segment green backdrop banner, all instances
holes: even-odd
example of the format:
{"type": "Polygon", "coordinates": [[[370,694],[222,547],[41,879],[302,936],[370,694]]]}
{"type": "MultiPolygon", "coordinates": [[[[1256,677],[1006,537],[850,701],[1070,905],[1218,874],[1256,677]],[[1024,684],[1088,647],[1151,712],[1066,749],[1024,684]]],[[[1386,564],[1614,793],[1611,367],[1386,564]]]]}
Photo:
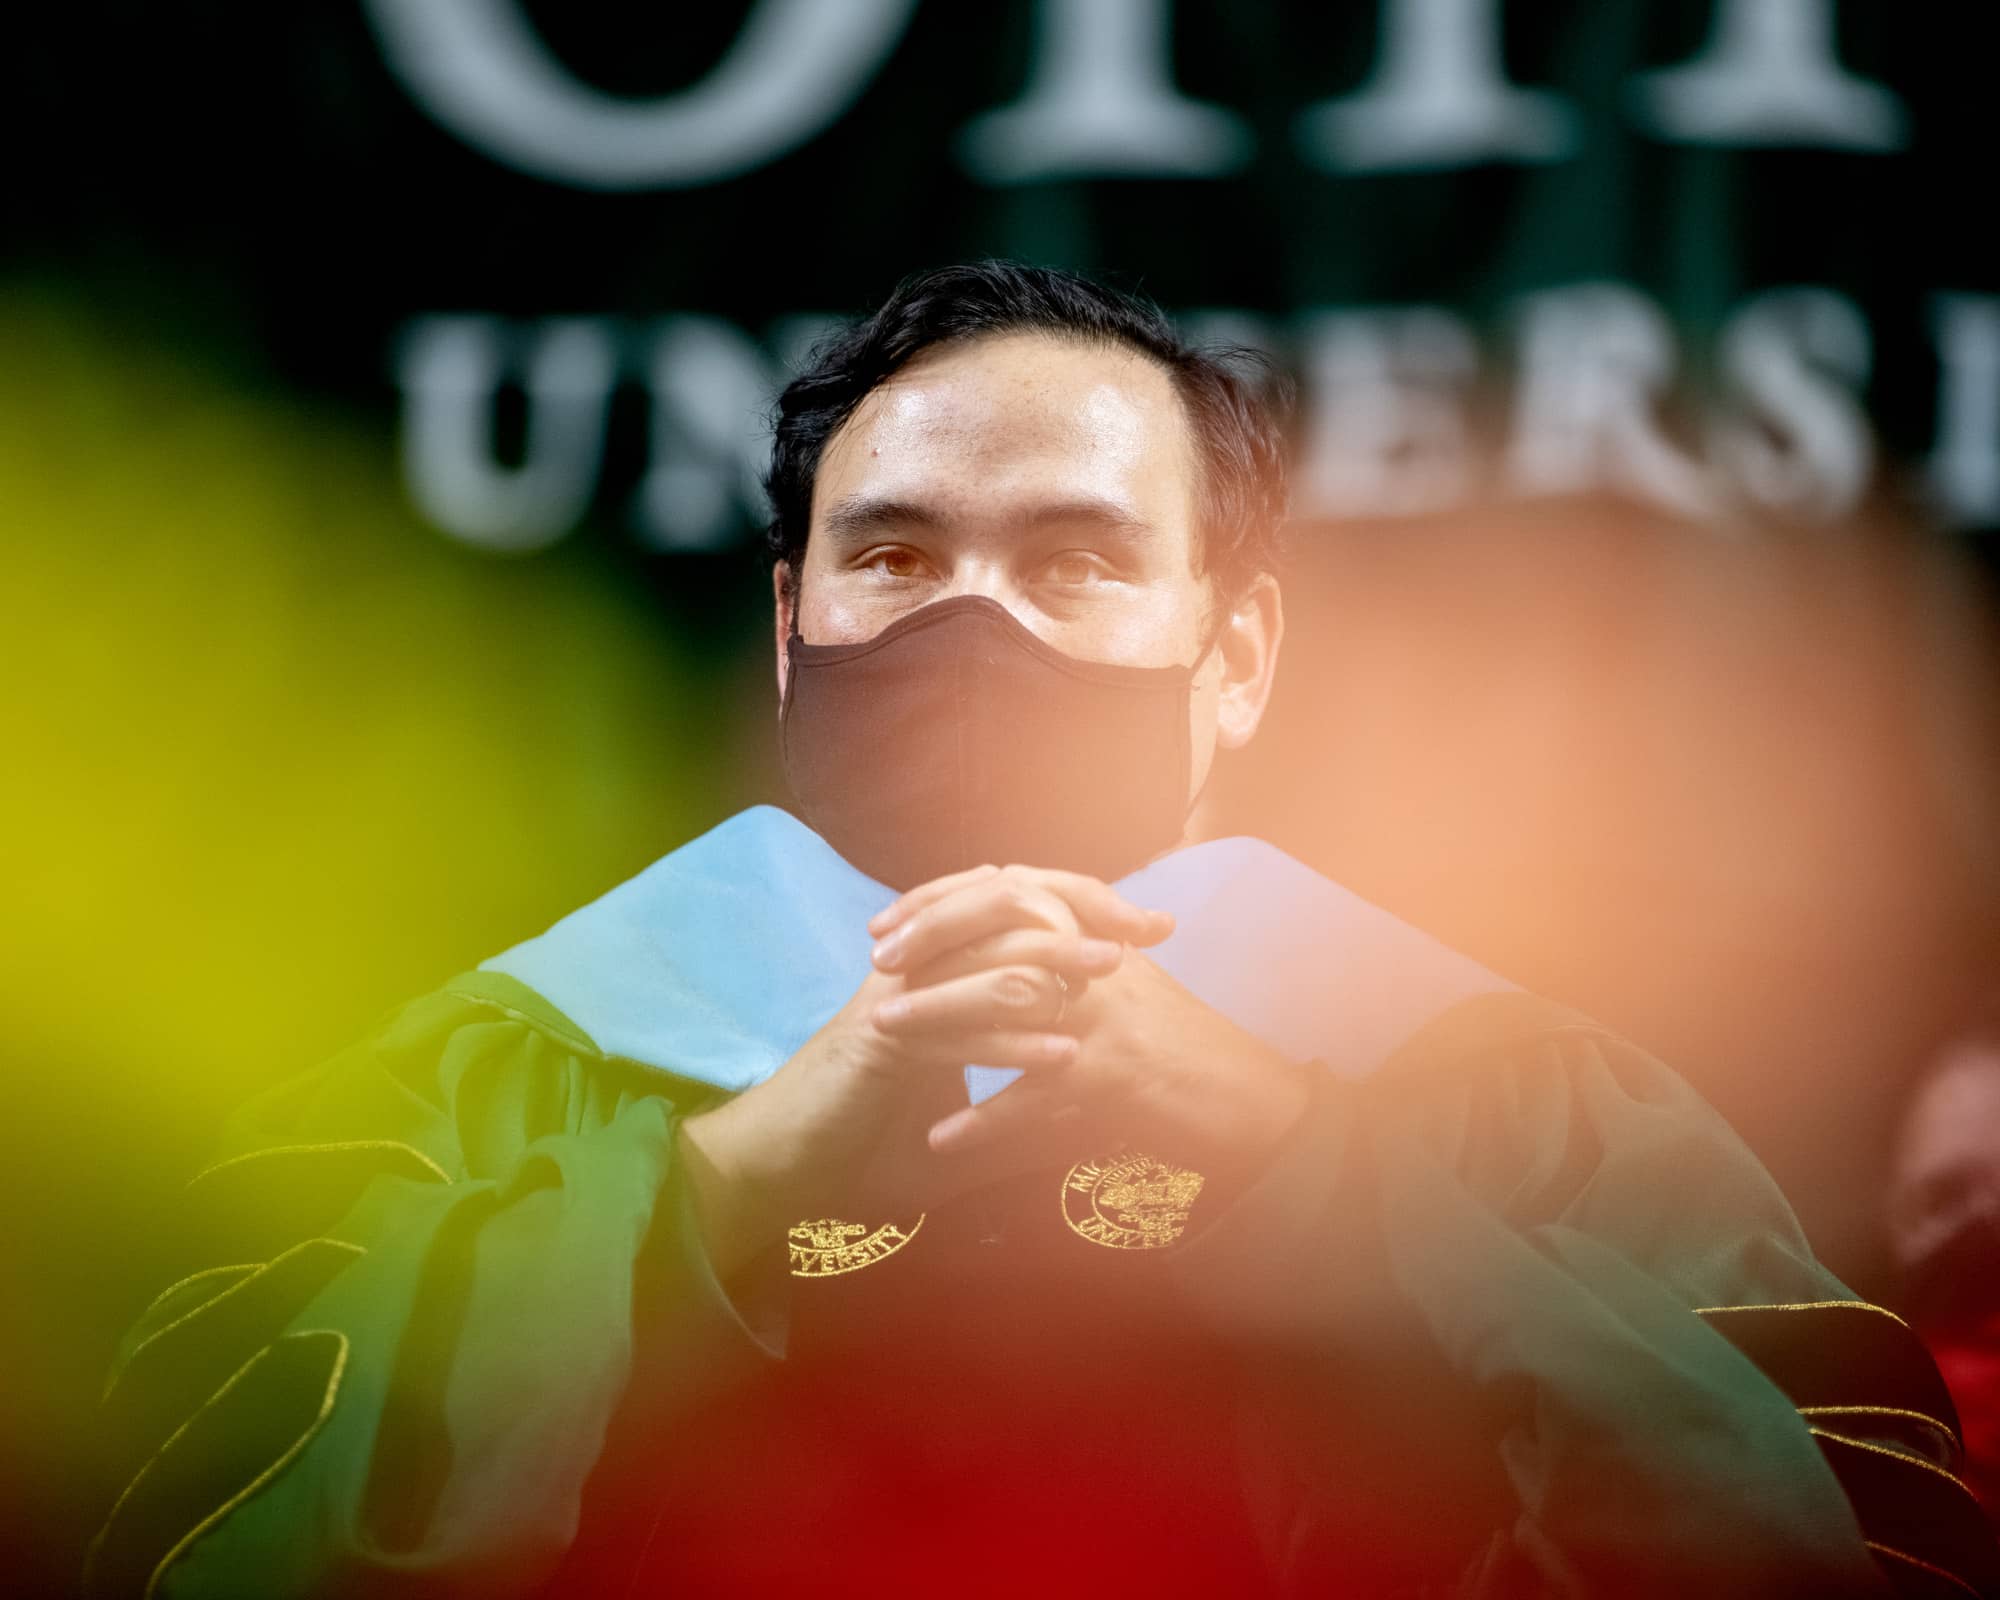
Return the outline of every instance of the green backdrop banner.
{"type": "Polygon", "coordinates": [[[1303,380],[1299,507],[1311,518],[1408,516],[1485,498],[1612,491],[1688,517],[1834,521],[1878,501],[1962,533],[2000,526],[2000,270],[1982,227],[1989,71],[1979,7],[1890,8],[1870,0],[1373,0],[1296,6],[1057,0],[978,6],[895,0],[761,0],[696,7],[580,7],[543,0],[366,0],[355,8],[123,8],[113,29],[43,19],[14,114],[71,129],[30,182],[21,254],[197,279],[211,315],[295,383],[360,402],[395,430],[408,496],[436,531],[493,550],[540,550],[593,526],[639,555],[733,548],[755,524],[767,394],[829,315],[864,307],[915,265],[999,253],[1105,271],[1139,284],[1209,334],[1271,347],[1303,380]]]}

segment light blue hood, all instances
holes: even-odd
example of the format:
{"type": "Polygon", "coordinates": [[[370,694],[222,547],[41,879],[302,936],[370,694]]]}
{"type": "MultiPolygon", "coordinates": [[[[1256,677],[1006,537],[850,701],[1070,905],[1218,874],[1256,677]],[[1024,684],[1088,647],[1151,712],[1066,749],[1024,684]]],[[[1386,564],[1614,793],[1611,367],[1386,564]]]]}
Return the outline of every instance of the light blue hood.
{"type": "MultiPolygon", "coordinates": [[[[806,825],[779,809],[760,806],[737,815],[532,939],[482,964],[530,986],[578,1024],[606,1052],[734,1091],[769,1076],[850,997],[869,971],[872,943],[865,923],[898,895],[854,869],[806,825]]],[[[1514,986],[1262,841],[1234,837],[1181,849],[1121,879],[1116,886],[1133,903],[1174,913],[1177,931],[1149,955],[1189,990],[1294,1060],[1318,1059],[1342,1077],[1366,1076],[1422,1025],[1461,999],[1514,986]]],[[[1015,1073],[971,1066],[967,1084],[975,1103],[1000,1089],[1015,1073]]]]}

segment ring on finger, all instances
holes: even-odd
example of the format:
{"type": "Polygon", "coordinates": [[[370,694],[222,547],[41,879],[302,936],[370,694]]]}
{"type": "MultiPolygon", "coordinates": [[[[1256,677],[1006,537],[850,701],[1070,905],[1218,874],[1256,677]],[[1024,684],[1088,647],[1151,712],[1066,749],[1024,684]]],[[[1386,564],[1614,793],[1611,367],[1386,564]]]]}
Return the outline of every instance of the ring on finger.
{"type": "Polygon", "coordinates": [[[1060,1027],[1073,994],[1072,988],[1065,975],[1057,971],[1054,975],[1059,993],[1058,1008],[1050,1027],[1060,1027]]]}

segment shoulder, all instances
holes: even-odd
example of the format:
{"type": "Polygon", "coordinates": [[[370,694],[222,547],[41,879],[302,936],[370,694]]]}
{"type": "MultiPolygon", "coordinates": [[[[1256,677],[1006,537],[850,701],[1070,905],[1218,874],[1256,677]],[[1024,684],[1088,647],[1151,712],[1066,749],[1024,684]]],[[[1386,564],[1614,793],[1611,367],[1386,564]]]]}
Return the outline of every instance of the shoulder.
{"type": "Polygon", "coordinates": [[[1656,1127],[1667,1117],[1749,1155],[1731,1127],[1674,1067],[1611,1027],[1571,1007],[1527,991],[1505,990],[1474,995],[1451,1005],[1410,1035],[1389,1057],[1375,1080],[1377,1093],[1390,1097],[1444,1096],[1498,1111],[1505,1102],[1525,1111],[1549,1099],[1593,1108],[1604,1118],[1641,1113],[1656,1127]]]}
{"type": "Polygon", "coordinates": [[[1581,1260],[1608,1252],[1673,1286],[1689,1306],[1852,1297],[1816,1260],[1790,1205],[1760,1160],[1724,1118],[1672,1067],[1603,1023],[1542,997],[1514,991],[1477,996],[1454,1006],[1410,1038],[1363,1090],[1377,1138],[1534,1240],[1544,1255],[1581,1260]]]}
{"type": "Polygon", "coordinates": [[[1446,1008],[1413,1034],[1391,1055],[1384,1072],[1399,1074],[1434,1073],[1462,1070],[1472,1060],[1516,1055],[1567,1042],[1588,1043],[1643,1057],[1644,1052],[1606,1025],[1569,1006],[1525,990],[1509,988],[1473,995],[1446,1008]]]}
{"type": "Polygon", "coordinates": [[[658,1096],[684,1109],[715,1096],[715,1089],[604,1050],[577,1022],[539,991],[509,974],[483,970],[465,973],[392,1009],[352,1043],[317,1066],[276,1084],[246,1103],[228,1122],[216,1153],[218,1162],[278,1148],[403,1144],[452,1174],[484,1164],[477,1155],[494,1140],[508,1149],[546,1134],[609,1121],[634,1101],[658,1096]]]}

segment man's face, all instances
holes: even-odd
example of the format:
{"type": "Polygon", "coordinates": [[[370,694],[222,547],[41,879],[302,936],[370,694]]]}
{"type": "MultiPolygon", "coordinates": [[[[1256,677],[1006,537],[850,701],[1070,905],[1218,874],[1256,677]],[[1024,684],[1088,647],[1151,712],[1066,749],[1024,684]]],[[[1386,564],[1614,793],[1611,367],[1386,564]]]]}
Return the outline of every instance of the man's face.
{"type": "MultiPolygon", "coordinates": [[[[859,642],[916,608],[963,594],[991,597],[1046,643],[1083,660],[1135,666],[1187,665],[1219,624],[1226,635],[1200,662],[1191,693],[1193,786],[1203,783],[1216,745],[1246,741],[1261,711],[1277,642],[1275,588],[1267,579],[1249,609],[1262,633],[1247,694],[1230,640],[1239,618],[1219,618],[1212,586],[1197,572],[1196,457],[1183,411],[1167,374],[1137,351],[1021,334],[990,337],[925,352],[870,393],[826,445],[816,477],[807,545],[797,587],[799,634],[813,644],[859,642]]],[[[792,601],[781,583],[777,619],[781,693],[792,601]]]]}
{"type": "Polygon", "coordinates": [[[1890,1239],[1900,1265],[1913,1268],[1943,1248],[1955,1236],[1990,1222],[2000,1199],[2000,1039],[1974,1037],[1951,1045],[1925,1078],[1904,1115],[1894,1149],[1889,1198],[1890,1239]]]}

